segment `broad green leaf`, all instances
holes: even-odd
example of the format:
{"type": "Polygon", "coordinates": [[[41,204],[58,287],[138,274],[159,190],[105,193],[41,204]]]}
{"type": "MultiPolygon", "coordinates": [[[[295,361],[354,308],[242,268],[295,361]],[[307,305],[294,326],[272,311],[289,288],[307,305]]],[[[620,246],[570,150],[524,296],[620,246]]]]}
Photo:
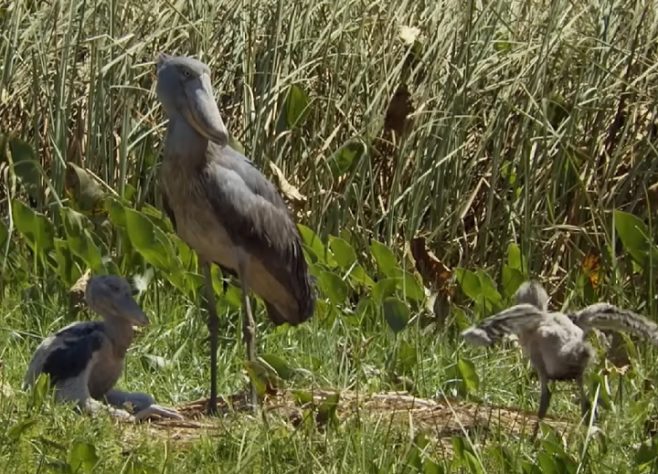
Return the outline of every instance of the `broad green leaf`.
{"type": "Polygon", "coordinates": [[[405,467],[413,472],[422,472],[422,458],[420,450],[416,445],[412,445],[408,452],[406,456],[405,463],[405,467]]]}
{"type": "Polygon", "coordinates": [[[502,301],[502,297],[496,288],[496,285],[490,275],[483,270],[479,270],[477,274],[480,281],[481,289],[483,295],[487,300],[495,305],[500,305],[502,301]]]}
{"type": "Polygon", "coordinates": [[[385,298],[394,294],[398,284],[398,279],[392,278],[383,278],[375,283],[372,293],[373,300],[378,304],[381,304],[385,298]]]}
{"type": "Polygon", "coordinates": [[[523,275],[519,270],[508,265],[505,265],[502,270],[502,285],[504,294],[508,298],[512,297],[521,284],[523,283],[525,279],[523,275]]]}
{"type": "Polygon", "coordinates": [[[62,281],[69,287],[73,285],[80,278],[80,272],[75,263],[72,252],[70,250],[67,240],[57,238],[54,239],[55,257],[56,265],[55,270],[62,281]]]}
{"type": "Polygon", "coordinates": [[[383,302],[383,309],[384,317],[389,326],[396,334],[404,330],[408,323],[409,319],[409,310],[405,303],[394,297],[386,297],[383,302]]]}
{"type": "Polygon", "coordinates": [[[416,349],[415,345],[407,341],[401,341],[398,347],[396,357],[397,355],[397,360],[396,369],[404,374],[410,374],[416,366],[418,361],[418,352],[416,349]]]}
{"type": "Polygon", "coordinates": [[[476,456],[470,451],[466,451],[464,454],[464,458],[468,467],[470,472],[476,474],[481,474],[484,472],[481,467],[481,465],[476,456]]]}
{"type": "Polygon", "coordinates": [[[173,251],[170,246],[170,242],[165,233],[159,228],[147,217],[138,211],[126,208],[125,212],[126,226],[129,238],[134,247],[144,258],[149,263],[157,268],[167,271],[173,269],[171,263],[173,259],[173,251]]]}
{"type": "Polygon", "coordinates": [[[415,275],[409,272],[403,272],[403,277],[399,279],[399,288],[401,292],[407,299],[411,299],[421,303],[425,298],[425,293],[422,285],[416,277],[415,275]]]}
{"type": "Polygon", "coordinates": [[[350,279],[352,282],[366,286],[368,288],[372,288],[375,284],[372,278],[368,275],[364,269],[360,264],[356,264],[352,269],[349,274],[350,279]]]}
{"type": "Polygon", "coordinates": [[[65,188],[68,194],[77,205],[80,210],[87,212],[94,212],[100,209],[105,194],[99,185],[91,175],[84,169],[70,162],[67,164],[65,176],[65,188]]]}
{"type": "Polygon", "coordinates": [[[347,173],[352,170],[366,152],[366,146],[359,140],[353,139],[341,146],[334,154],[330,156],[327,162],[333,176],[337,178],[347,173]]]}
{"type": "Polygon", "coordinates": [[[423,474],[444,474],[445,470],[437,463],[431,459],[430,460],[429,458],[424,460],[423,467],[423,474]]]}
{"type": "Polygon", "coordinates": [[[456,324],[457,329],[460,331],[466,330],[467,328],[471,327],[472,324],[470,320],[466,315],[463,309],[456,306],[451,308],[451,314],[453,319],[456,324]]]}
{"type": "Polygon", "coordinates": [[[340,396],[341,395],[337,392],[326,397],[319,405],[316,419],[319,425],[323,425],[328,423],[337,424],[338,420],[336,413],[340,396]]]}
{"type": "Polygon", "coordinates": [[[496,307],[501,306],[502,298],[496,288],[495,283],[485,271],[481,270],[474,272],[461,268],[455,270],[456,276],[464,294],[477,304],[482,305],[487,308],[492,305],[496,307]]]}
{"type": "Polygon", "coordinates": [[[652,245],[649,239],[650,234],[648,229],[642,220],[632,214],[621,211],[614,211],[615,228],[621,240],[624,247],[628,252],[636,263],[646,268],[648,264],[648,255],[650,251],[656,253],[656,249],[652,249],[652,245]]]}
{"type": "Polygon", "coordinates": [[[83,260],[87,266],[95,273],[103,273],[104,271],[101,252],[88,231],[92,226],[88,219],[82,214],[67,207],[61,207],[60,212],[63,221],[68,245],[71,252],[83,260]]]}
{"type": "Polygon", "coordinates": [[[149,204],[144,204],[142,208],[138,211],[140,212],[151,220],[151,222],[159,228],[166,233],[170,233],[173,229],[173,224],[170,220],[168,216],[159,209],[149,204]]]}
{"type": "Polygon", "coordinates": [[[15,441],[19,440],[23,433],[24,433],[30,428],[38,424],[38,419],[34,418],[29,418],[20,421],[11,426],[7,431],[7,436],[11,441],[15,441]]]}
{"type": "Polygon", "coordinates": [[[71,447],[68,456],[68,463],[73,473],[74,472],[92,472],[99,459],[94,444],[83,442],[74,442],[71,447]]]}
{"type": "Polygon", "coordinates": [[[500,53],[507,53],[511,51],[512,47],[511,42],[507,39],[503,39],[505,38],[501,37],[497,39],[494,39],[493,43],[492,41],[494,50],[500,53]]]}
{"type": "Polygon", "coordinates": [[[334,273],[329,271],[320,271],[317,276],[319,285],[322,291],[330,300],[333,305],[343,305],[348,295],[349,290],[347,284],[338,276],[334,273]]]}
{"type": "Polygon", "coordinates": [[[45,215],[37,212],[20,201],[14,200],[12,203],[12,214],[14,223],[16,228],[25,238],[28,244],[38,256],[45,257],[46,253],[54,248],[54,238],[55,232],[52,224],[45,215]]]}
{"type": "Polygon", "coordinates": [[[15,174],[19,179],[24,188],[33,199],[37,199],[41,185],[41,168],[39,162],[31,145],[23,140],[16,138],[9,138],[9,147],[11,154],[11,158],[13,165],[13,170],[15,174]]]}
{"type": "Polygon", "coordinates": [[[315,255],[319,262],[326,263],[326,250],[324,244],[320,238],[313,230],[308,227],[298,223],[298,228],[301,236],[304,243],[312,252],[315,255]]]}
{"type": "Polygon", "coordinates": [[[482,290],[480,280],[477,274],[469,270],[461,268],[457,268],[455,271],[456,278],[464,294],[472,300],[476,302],[482,298],[482,290]]]}
{"type": "Polygon", "coordinates": [[[299,86],[294,84],[289,87],[284,106],[285,122],[288,129],[292,129],[297,126],[300,125],[308,113],[310,104],[310,100],[306,92],[299,86]]]}
{"type": "Polygon", "coordinates": [[[373,240],[370,246],[371,252],[377,264],[377,266],[381,274],[385,276],[392,277],[399,276],[400,270],[393,252],[386,246],[380,242],[373,240]]]}
{"type": "Polygon", "coordinates": [[[635,455],[635,464],[639,466],[653,462],[658,458],[658,445],[654,439],[650,439],[650,440],[643,442],[639,447],[635,455]]]}
{"type": "Polygon", "coordinates": [[[258,359],[254,361],[245,361],[245,367],[249,377],[257,392],[261,398],[265,395],[268,389],[276,385],[276,378],[278,377],[276,371],[266,362],[262,359],[258,359]]]}
{"type": "Polygon", "coordinates": [[[467,393],[474,393],[478,391],[479,385],[479,379],[476,372],[473,362],[467,359],[459,358],[458,361],[457,366],[467,393]]]}
{"type": "Polygon", "coordinates": [[[464,459],[464,453],[468,451],[468,447],[463,437],[459,436],[452,436],[451,442],[454,454],[457,459],[464,459]]]}
{"type": "Polygon", "coordinates": [[[354,248],[345,240],[341,238],[333,236],[329,236],[329,246],[340,268],[347,270],[356,262],[357,258],[354,248]]]}
{"type": "Polygon", "coordinates": [[[266,354],[259,356],[274,369],[279,377],[284,380],[288,380],[292,378],[295,373],[295,369],[288,364],[283,358],[275,354],[266,354]]]}
{"type": "Polygon", "coordinates": [[[44,403],[49,392],[50,384],[50,378],[48,374],[42,372],[37,378],[33,384],[31,390],[31,409],[34,411],[38,411],[44,403]]]}
{"type": "Polygon", "coordinates": [[[520,247],[516,243],[512,242],[508,245],[507,252],[507,265],[511,268],[522,272],[522,263],[520,247]]]}
{"type": "Polygon", "coordinates": [[[303,405],[304,404],[308,404],[313,402],[313,393],[307,390],[293,390],[293,395],[297,404],[303,405]]]}
{"type": "Polygon", "coordinates": [[[118,227],[124,228],[126,227],[125,208],[118,199],[112,197],[108,197],[105,201],[105,208],[112,223],[113,224],[118,227]]]}

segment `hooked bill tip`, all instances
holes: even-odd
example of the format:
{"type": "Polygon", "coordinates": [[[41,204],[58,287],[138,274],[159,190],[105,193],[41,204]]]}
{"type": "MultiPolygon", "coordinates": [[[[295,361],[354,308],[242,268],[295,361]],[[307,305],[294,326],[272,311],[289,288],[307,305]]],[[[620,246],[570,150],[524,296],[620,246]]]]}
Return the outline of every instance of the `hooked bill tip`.
{"type": "Polygon", "coordinates": [[[475,327],[471,327],[461,333],[461,336],[469,343],[473,345],[484,346],[489,346],[492,342],[485,330],[475,327]]]}

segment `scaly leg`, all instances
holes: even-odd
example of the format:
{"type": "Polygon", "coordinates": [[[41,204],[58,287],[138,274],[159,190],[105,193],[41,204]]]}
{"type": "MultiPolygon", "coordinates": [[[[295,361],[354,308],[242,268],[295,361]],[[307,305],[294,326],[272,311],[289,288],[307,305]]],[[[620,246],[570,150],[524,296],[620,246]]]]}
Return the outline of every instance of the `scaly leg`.
{"type": "MultiPolygon", "coordinates": [[[[243,336],[246,347],[248,360],[253,363],[256,359],[256,328],[249,299],[249,289],[242,272],[241,273],[240,278],[242,289],[242,300],[244,313],[243,328],[243,336]]],[[[250,384],[251,398],[251,403],[254,410],[258,405],[258,395],[255,387],[253,383],[250,384]]]]}
{"type": "Polygon", "coordinates": [[[201,266],[203,267],[206,305],[207,305],[208,317],[207,325],[209,333],[210,359],[210,396],[208,404],[208,413],[213,414],[217,413],[217,362],[218,340],[218,329],[219,321],[216,310],[216,302],[212,283],[211,266],[210,262],[202,261],[201,266]]]}
{"type": "Polygon", "coordinates": [[[551,397],[551,393],[548,385],[549,381],[546,377],[540,376],[541,392],[538,414],[537,416],[538,418],[533,434],[533,440],[537,436],[541,420],[545,417],[549,407],[551,397]]]}

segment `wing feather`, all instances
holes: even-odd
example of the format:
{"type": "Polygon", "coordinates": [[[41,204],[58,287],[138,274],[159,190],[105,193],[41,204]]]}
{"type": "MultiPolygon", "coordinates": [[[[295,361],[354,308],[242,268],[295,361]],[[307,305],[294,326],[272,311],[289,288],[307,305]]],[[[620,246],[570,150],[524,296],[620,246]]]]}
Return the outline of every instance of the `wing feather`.
{"type": "Polygon", "coordinates": [[[539,325],[546,314],[535,306],[531,304],[519,304],[502,311],[485,319],[478,324],[462,332],[462,337],[471,344],[476,345],[493,345],[508,334],[518,334],[528,331],[536,330],[539,325]]]}

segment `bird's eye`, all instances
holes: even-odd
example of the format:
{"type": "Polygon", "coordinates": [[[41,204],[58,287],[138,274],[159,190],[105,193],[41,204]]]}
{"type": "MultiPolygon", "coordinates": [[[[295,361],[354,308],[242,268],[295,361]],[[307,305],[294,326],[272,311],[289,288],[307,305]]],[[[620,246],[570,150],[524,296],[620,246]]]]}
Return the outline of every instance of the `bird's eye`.
{"type": "Polygon", "coordinates": [[[182,72],[182,73],[185,78],[189,78],[191,77],[191,73],[188,69],[184,69],[182,72]]]}

